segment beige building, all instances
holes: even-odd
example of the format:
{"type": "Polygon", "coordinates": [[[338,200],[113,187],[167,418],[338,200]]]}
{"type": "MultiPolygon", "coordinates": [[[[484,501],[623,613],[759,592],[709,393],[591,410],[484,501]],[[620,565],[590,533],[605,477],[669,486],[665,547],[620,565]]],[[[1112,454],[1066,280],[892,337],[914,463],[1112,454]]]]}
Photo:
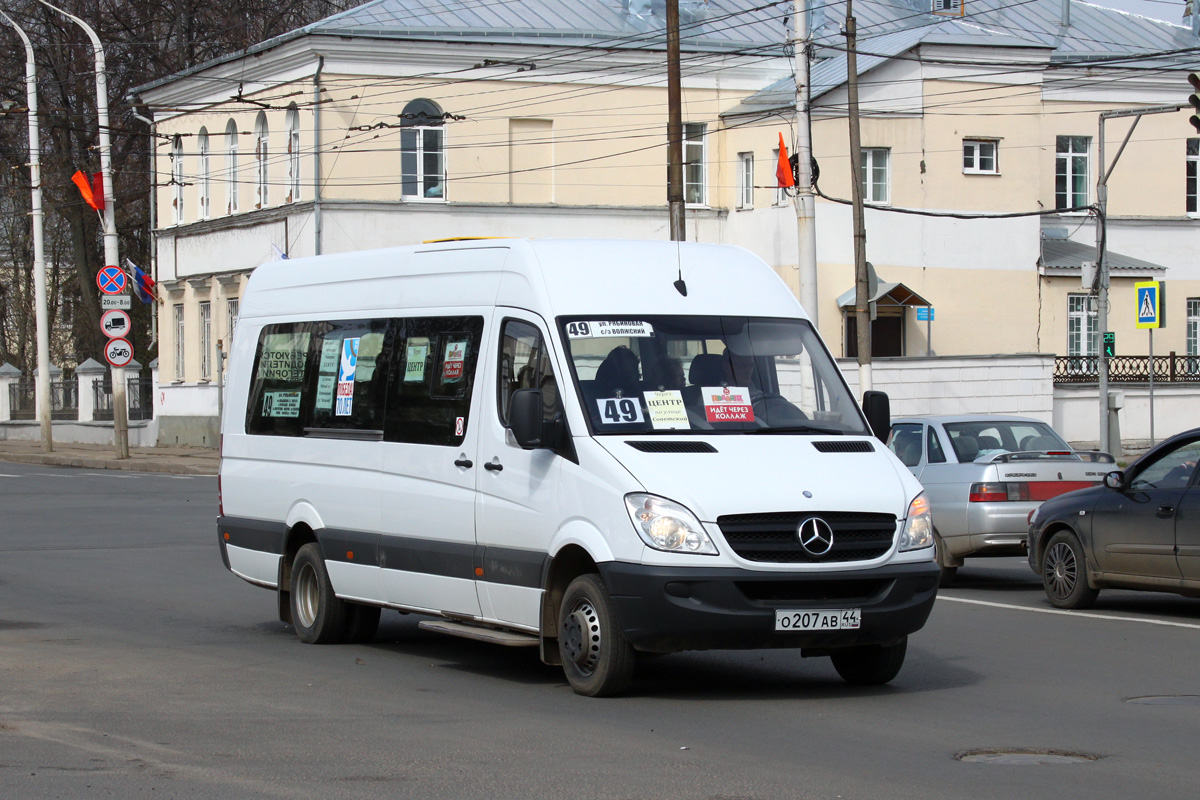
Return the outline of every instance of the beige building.
{"type": "MultiPolygon", "coordinates": [[[[465,236],[667,237],[665,60],[662,23],[651,0],[600,0],[586,5],[527,0],[495,6],[485,20],[449,3],[377,0],[246,51],[139,88],[162,138],[157,157],[157,274],[162,290],[158,415],[162,443],[214,444],[222,348],[235,331],[238,299],[249,271],[268,260],[465,236]]],[[[868,253],[883,286],[873,329],[876,355],[1044,352],[1087,357],[1097,347],[1094,292],[1081,278],[1096,237],[1092,216],[1055,209],[1094,204],[1099,111],[1177,103],[1186,99],[1185,65],[1170,52],[1200,44],[1190,30],[1073,2],[1064,27],[1060,0],[1020,4],[976,3],[965,18],[940,18],[915,1],[859,10],[862,124],[866,180],[868,253]],[[896,213],[900,210],[968,215],[1048,211],[1046,216],[975,219],[896,213]],[[933,305],[933,322],[917,321],[917,306],[933,305]]],[[[737,243],[759,253],[798,289],[796,219],[790,196],[774,187],[779,132],[791,143],[796,122],[791,52],[784,48],[789,4],[765,7],[747,0],[684,1],[682,31],[688,240],[737,243]]],[[[1113,275],[1111,324],[1121,353],[1146,351],[1132,321],[1133,282],[1151,277],[1168,281],[1169,325],[1155,340],[1155,352],[1195,353],[1200,303],[1195,175],[1200,142],[1181,112],[1143,118],[1111,178],[1107,238],[1113,275]]],[[[838,5],[813,10],[812,133],[823,195],[850,197],[844,43],[837,31],[838,5]]],[[[853,286],[850,208],[825,199],[818,201],[818,321],[836,354],[847,353],[846,292],[853,286]]],[[[1113,120],[1105,136],[1110,165],[1130,120],[1113,120]]]]}

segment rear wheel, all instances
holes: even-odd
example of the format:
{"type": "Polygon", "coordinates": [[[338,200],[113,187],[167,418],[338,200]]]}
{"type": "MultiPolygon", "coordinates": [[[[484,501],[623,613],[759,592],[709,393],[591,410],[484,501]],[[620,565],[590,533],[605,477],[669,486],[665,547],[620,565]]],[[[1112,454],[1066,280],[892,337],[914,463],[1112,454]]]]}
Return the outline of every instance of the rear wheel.
{"type": "Polygon", "coordinates": [[[847,648],[834,652],[831,656],[832,663],[840,676],[848,683],[865,686],[886,684],[896,677],[902,667],[906,654],[907,636],[899,642],[889,645],[866,645],[847,648]]]}
{"type": "Polygon", "coordinates": [[[1046,594],[1052,605],[1066,609],[1079,609],[1092,607],[1099,591],[1092,588],[1087,583],[1086,557],[1081,544],[1076,536],[1071,532],[1063,530],[1054,534],[1047,544],[1043,560],[1043,584],[1046,594]]]}
{"type": "Polygon", "coordinates": [[[314,644],[336,643],[343,640],[347,629],[348,615],[346,603],[335,596],[327,573],[320,548],[316,543],[308,543],[300,548],[292,564],[290,597],[293,623],[298,637],[302,642],[314,644]]]}
{"type": "Polygon", "coordinates": [[[626,688],[631,680],[635,663],[634,651],[617,626],[609,593],[600,578],[594,574],[585,574],[574,579],[567,588],[559,609],[557,631],[559,648],[565,675],[575,693],[587,696],[602,696],[618,694],[626,688]]]}

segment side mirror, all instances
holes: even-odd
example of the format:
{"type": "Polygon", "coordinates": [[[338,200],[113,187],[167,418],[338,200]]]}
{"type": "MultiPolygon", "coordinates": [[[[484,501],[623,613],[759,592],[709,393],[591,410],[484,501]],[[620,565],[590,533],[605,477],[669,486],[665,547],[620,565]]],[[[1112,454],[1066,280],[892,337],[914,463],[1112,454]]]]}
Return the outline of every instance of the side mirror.
{"type": "Polygon", "coordinates": [[[882,442],[886,443],[889,437],[891,428],[890,413],[890,401],[888,396],[885,392],[877,391],[868,391],[863,394],[862,407],[874,435],[882,442]]]}
{"type": "Polygon", "coordinates": [[[1107,473],[1104,477],[1104,483],[1108,488],[1116,490],[1122,490],[1126,488],[1125,479],[1125,473],[1119,470],[1115,470],[1107,473]]]}
{"type": "Polygon", "coordinates": [[[508,426],[517,442],[524,449],[535,449],[542,446],[542,427],[543,419],[542,392],[537,389],[528,388],[516,390],[510,398],[508,426]]]}

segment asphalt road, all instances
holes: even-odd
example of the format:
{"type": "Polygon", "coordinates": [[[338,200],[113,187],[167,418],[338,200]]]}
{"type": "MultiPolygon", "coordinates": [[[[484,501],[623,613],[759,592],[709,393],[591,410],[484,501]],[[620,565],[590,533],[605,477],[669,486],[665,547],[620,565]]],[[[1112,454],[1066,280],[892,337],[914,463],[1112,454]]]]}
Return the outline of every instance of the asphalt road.
{"type": "Polygon", "coordinates": [[[1181,798],[1194,796],[1200,723],[1200,601],[1135,592],[1104,592],[1092,613],[1053,613],[1029,570],[1017,559],[968,562],[956,587],[943,593],[926,628],[911,639],[906,667],[889,687],[867,690],[845,686],[825,659],[801,660],[795,652],[680,653],[643,662],[628,697],[589,700],[572,694],[558,668],[543,667],[530,649],[509,649],[418,631],[414,618],[386,612],[374,644],[306,647],[274,615],[274,597],[224,571],[215,542],[215,478],[103,472],[0,463],[0,798],[723,798],[1181,798]],[[1088,754],[1097,760],[1033,765],[961,761],[961,752],[1022,749],[1088,754]],[[1131,702],[1135,697],[1182,696],[1164,701],[1131,702]]]}

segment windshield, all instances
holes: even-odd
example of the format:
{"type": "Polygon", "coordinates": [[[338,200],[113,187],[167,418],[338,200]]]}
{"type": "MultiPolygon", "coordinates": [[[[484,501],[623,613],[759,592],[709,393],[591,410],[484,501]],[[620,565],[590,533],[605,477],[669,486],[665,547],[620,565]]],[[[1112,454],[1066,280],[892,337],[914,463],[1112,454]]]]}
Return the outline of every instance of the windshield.
{"type": "Polygon", "coordinates": [[[869,435],[869,430],[838,369],[810,325],[804,320],[715,316],[654,315],[637,317],[559,317],[560,330],[593,434],[712,432],[775,433],[829,433],[869,435]]]}
{"type": "Polygon", "coordinates": [[[1002,452],[1028,452],[1071,451],[1070,446],[1064,441],[1045,423],[1028,421],[983,420],[966,422],[943,423],[959,463],[976,460],[980,455],[991,455],[1002,452]]]}

